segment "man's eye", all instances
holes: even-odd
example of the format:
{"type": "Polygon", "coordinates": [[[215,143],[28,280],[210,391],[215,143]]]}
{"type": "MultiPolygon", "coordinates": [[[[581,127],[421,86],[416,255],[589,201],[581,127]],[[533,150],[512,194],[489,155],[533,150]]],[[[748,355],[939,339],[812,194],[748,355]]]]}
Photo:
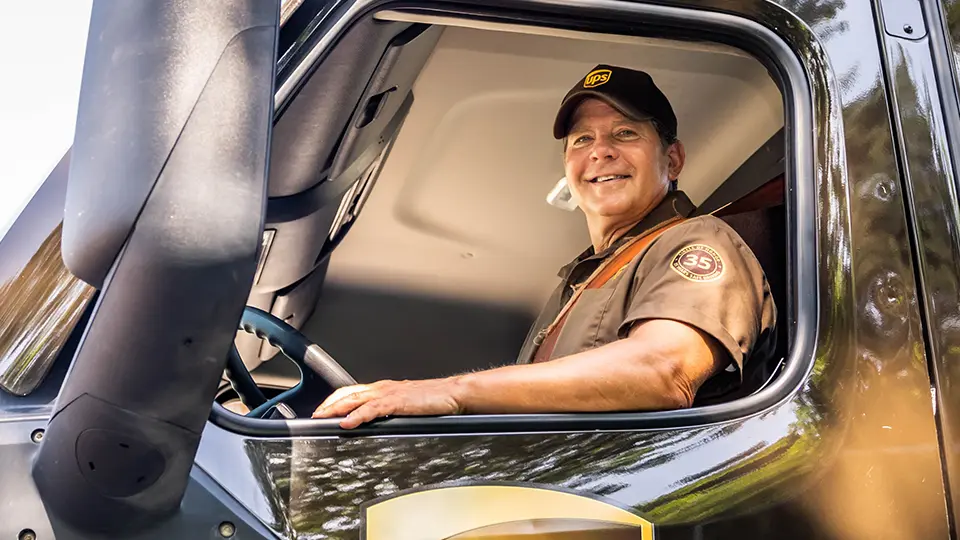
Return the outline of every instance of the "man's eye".
{"type": "Polygon", "coordinates": [[[624,129],[620,131],[616,134],[620,137],[633,137],[638,136],[636,132],[630,129],[624,129]]]}
{"type": "Polygon", "coordinates": [[[574,144],[582,144],[586,142],[589,142],[590,138],[589,136],[585,135],[578,137],[574,140],[574,144]]]}

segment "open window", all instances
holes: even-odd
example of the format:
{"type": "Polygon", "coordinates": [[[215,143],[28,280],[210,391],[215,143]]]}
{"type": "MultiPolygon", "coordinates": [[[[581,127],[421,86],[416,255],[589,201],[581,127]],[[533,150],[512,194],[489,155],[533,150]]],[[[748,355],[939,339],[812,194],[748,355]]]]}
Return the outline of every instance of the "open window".
{"type": "MultiPolygon", "coordinates": [[[[513,363],[533,319],[557,283],[556,271],[590,244],[581,214],[548,204],[548,195],[563,174],[560,143],[549,134],[554,113],[570,84],[599,62],[650,72],[675,109],[688,159],[679,183],[701,213],[713,213],[728,222],[754,251],[771,285],[778,311],[778,346],[763,382],[744,391],[753,396],[769,385],[786,364],[795,320],[789,233],[790,109],[775,62],[730,37],[654,28],[633,36],[613,28],[575,29],[501,21],[488,17],[403,9],[378,11],[358,20],[318,54],[303,53],[302,79],[280,80],[281,113],[275,122],[264,247],[250,302],[298,328],[362,382],[435,377],[513,363]]],[[[259,337],[240,333],[237,346],[258,385],[274,395],[297,384],[301,372],[259,337]]],[[[238,427],[254,425],[217,406],[213,420],[238,427]]],[[[217,400],[231,410],[242,410],[231,387],[224,382],[217,400]]],[[[293,404],[302,418],[324,397],[314,394],[293,404]]],[[[421,419],[456,431],[457,419],[421,419]]],[[[322,48],[315,39],[304,39],[304,48],[322,48]]]]}

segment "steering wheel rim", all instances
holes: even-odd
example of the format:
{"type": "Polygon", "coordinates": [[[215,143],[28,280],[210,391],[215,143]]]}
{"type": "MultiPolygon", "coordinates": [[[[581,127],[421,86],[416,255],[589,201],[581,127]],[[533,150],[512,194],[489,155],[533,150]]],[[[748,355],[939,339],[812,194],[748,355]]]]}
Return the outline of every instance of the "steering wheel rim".
{"type": "Polygon", "coordinates": [[[225,373],[227,379],[244,404],[252,409],[245,416],[259,417],[272,407],[294,396],[303,388],[305,367],[320,377],[333,389],[356,384],[356,380],[331,356],[296,329],[272,314],[251,306],[245,306],[239,327],[243,331],[256,335],[278,349],[300,369],[300,380],[297,385],[268,400],[257,386],[241,358],[235,344],[232,344],[225,373]],[[256,406],[250,407],[256,401],[256,406]]]}

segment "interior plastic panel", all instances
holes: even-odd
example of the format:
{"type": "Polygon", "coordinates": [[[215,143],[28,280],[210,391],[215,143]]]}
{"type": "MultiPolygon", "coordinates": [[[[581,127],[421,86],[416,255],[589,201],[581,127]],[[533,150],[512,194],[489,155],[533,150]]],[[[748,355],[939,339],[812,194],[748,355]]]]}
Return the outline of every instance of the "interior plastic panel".
{"type": "MultiPolygon", "coordinates": [[[[282,319],[287,323],[296,328],[302,327],[305,321],[313,314],[323,286],[329,259],[327,259],[309,274],[309,275],[289,289],[278,293],[272,306],[271,313],[282,319]]],[[[261,361],[269,359],[279,353],[278,349],[272,346],[264,340],[260,340],[260,346],[259,357],[261,361]]]]}
{"type": "Polygon", "coordinates": [[[785,133],[782,129],[777,132],[721,184],[698,207],[696,213],[700,215],[714,212],[730,202],[739,200],[748,194],[761,187],[771,180],[785,173],[785,154],[786,148],[785,133]]]}
{"type": "Polygon", "coordinates": [[[343,147],[349,151],[338,153],[332,165],[331,175],[334,179],[351,167],[366,168],[370,162],[356,164],[365,150],[384,141],[377,139],[404,105],[404,100],[411,91],[427,60],[433,51],[443,31],[441,27],[428,27],[424,25],[414,25],[396,37],[385,51],[376,71],[361,100],[361,105],[355,113],[344,139],[343,147]]]}
{"type": "MultiPolygon", "coordinates": [[[[276,231],[269,252],[254,288],[255,294],[288,287],[304,277],[314,268],[344,195],[383,153],[383,149],[396,133],[410,106],[410,89],[437,40],[439,30],[420,35],[425,27],[417,25],[402,32],[383,44],[384,53],[369,73],[373,78],[369,83],[363,82],[365,90],[356,94],[356,101],[340,101],[335,108],[332,103],[313,103],[319,107],[328,106],[328,115],[341,115],[345,109],[349,114],[338,123],[315,128],[336,133],[338,142],[333,169],[324,166],[331,159],[326,157],[312,164],[312,177],[295,181],[284,173],[300,152],[322,154],[311,139],[318,134],[310,131],[309,137],[284,142],[283,136],[274,135],[270,183],[270,193],[284,192],[296,184],[297,192],[281,196],[272,196],[268,202],[267,228],[276,231]],[[372,96],[383,93],[386,88],[391,90],[386,98],[379,100],[372,116],[366,106],[372,96]],[[359,117],[367,120],[361,128],[356,127],[359,117]],[[275,160],[281,156],[290,158],[279,163],[275,160]]],[[[292,106],[296,107],[305,101],[310,102],[313,95],[302,92],[314,92],[329,99],[345,84],[337,78],[325,80],[325,67],[332,62],[334,70],[350,59],[341,55],[370,53],[367,48],[349,50],[355,36],[370,40],[369,30],[374,27],[381,35],[385,29],[396,30],[397,25],[369,22],[358,25],[320,66],[292,106]]],[[[289,108],[274,128],[289,134],[306,126],[316,126],[314,114],[304,117],[289,108]]]]}
{"type": "MultiPolygon", "coordinates": [[[[319,181],[296,194],[272,198],[268,201],[267,228],[275,232],[266,258],[253,289],[249,303],[266,310],[296,327],[300,326],[315,306],[325,272],[314,272],[321,263],[335,223],[351,219],[355,202],[375,180],[371,173],[379,172],[378,166],[391,142],[398,132],[413,102],[411,88],[439,39],[441,29],[414,24],[386,43],[370,80],[358,97],[357,106],[349,109],[353,114],[342,121],[345,129],[331,167],[318,172],[319,181]],[[270,301],[269,292],[288,289],[270,301]]],[[[237,346],[246,365],[254,369],[261,359],[272,357],[276,351],[263,341],[238,334],[237,346]]],[[[318,92],[317,82],[318,69],[307,86],[318,92]]],[[[289,109],[277,125],[294,118],[289,109]]],[[[327,84],[333,93],[341,84],[327,84]]],[[[366,27],[361,25],[352,32],[366,32],[366,27]]],[[[384,23],[376,23],[380,31],[384,30],[384,23]]],[[[302,94],[294,103],[300,104],[302,94]]],[[[298,142],[298,147],[309,143],[298,142]]],[[[281,144],[275,140],[274,148],[281,144]]]]}
{"type": "Polygon", "coordinates": [[[337,211],[337,204],[329,204],[318,208],[301,218],[287,222],[273,223],[267,221],[266,228],[275,231],[274,237],[258,280],[254,285],[253,294],[272,292],[287,287],[301,279],[311,271],[317,256],[326,240],[337,211]]]}
{"type": "MultiPolygon", "coordinates": [[[[292,287],[312,272],[326,257],[345,235],[342,231],[336,238],[330,237],[345,202],[354,197],[355,187],[362,181],[373,183],[370,172],[377,173],[394,137],[399,130],[412,102],[412,94],[408,94],[401,107],[379,135],[373,145],[363,151],[353,165],[337,177],[322,183],[295,197],[287,197],[288,209],[291,213],[303,212],[305,217],[288,222],[266,224],[269,229],[276,231],[266,261],[252,290],[248,304],[259,307],[284,320],[291,321],[302,321],[302,317],[273,303],[274,291],[292,287]],[[365,170],[356,170],[362,164],[366,164],[365,170]]],[[[258,349],[264,359],[273,355],[266,352],[275,350],[263,342],[263,346],[238,333],[237,347],[248,368],[255,369],[259,362],[255,360],[258,349]]],[[[316,293],[288,304],[294,296],[306,294],[315,288],[299,287],[289,291],[284,305],[305,305],[316,301],[316,293]]],[[[268,206],[268,218],[272,207],[268,206]]]]}
{"type": "Polygon", "coordinates": [[[274,126],[270,163],[269,197],[283,197],[297,194],[320,182],[337,148],[345,127],[380,60],[382,53],[390,41],[410,25],[405,23],[389,23],[366,20],[352,28],[321,62],[274,126]]]}

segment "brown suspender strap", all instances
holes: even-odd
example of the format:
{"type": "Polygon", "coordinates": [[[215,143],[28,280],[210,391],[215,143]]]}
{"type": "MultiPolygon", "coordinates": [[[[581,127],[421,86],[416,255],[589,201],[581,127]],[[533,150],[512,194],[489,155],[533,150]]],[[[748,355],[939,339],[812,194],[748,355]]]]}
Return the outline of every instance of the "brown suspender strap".
{"type": "Polygon", "coordinates": [[[677,216],[644,233],[632,239],[619,248],[605,261],[582,283],[575,289],[573,294],[552,323],[538,334],[537,339],[539,343],[532,361],[534,363],[548,360],[552,354],[562,328],[570,311],[580,297],[584,290],[600,288],[621,271],[637,256],[642,252],[658,237],[665,231],[682,222],[684,218],[677,216]]]}

